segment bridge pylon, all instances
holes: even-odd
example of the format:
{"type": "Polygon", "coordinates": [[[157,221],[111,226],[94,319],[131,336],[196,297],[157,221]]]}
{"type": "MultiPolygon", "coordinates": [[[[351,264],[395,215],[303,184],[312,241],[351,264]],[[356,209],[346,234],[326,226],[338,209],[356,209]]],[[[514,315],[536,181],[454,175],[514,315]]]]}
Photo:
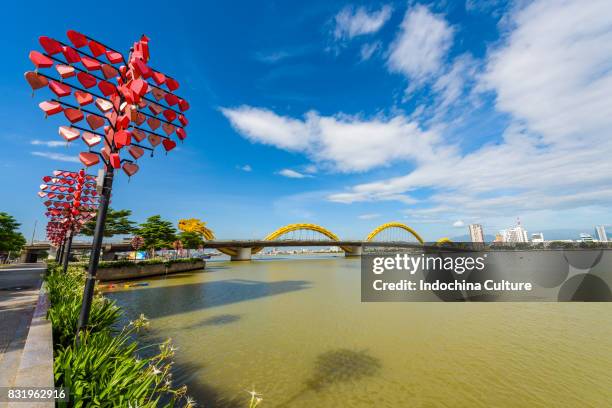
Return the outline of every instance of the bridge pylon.
{"type": "Polygon", "coordinates": [[[252,248],[246,247],[244,248],[233,248],[232,251],[235,254],[230,255],[230,260],[233,261],[250,261],[252,258],[252,248]]]}

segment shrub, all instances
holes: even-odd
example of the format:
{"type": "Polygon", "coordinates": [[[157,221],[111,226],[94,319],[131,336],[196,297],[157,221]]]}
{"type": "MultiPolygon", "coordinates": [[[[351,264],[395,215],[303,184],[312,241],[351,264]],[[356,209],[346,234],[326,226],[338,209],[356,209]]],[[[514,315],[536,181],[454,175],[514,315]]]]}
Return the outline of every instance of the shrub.
{"type": "MultiPolygon", "coordinates": [[[[52,323],[54,343],[56,348],[66,347],[71,344],[75,336],[81,306],[85,276],[84,269],[71,265],[65,275],[60,267],[53,263],[48,269],[46,280],[46,285],[51,305],[48,312],[47,317],[52,323]]],[[[116,324],[121,314],[120,310],[113,302],[96,293],[93,300],[88,323],[88,331],[93,332],[112,330],[112,325],[116,324]]]]}
{"type": "Polygon", "coordinates": [[[47,315],[53,326],[54,348],[54,377],[57,386],[67,387],[70,391],[70,402],[58,404],[62,407],[83,407],[88,406],[121,407],[137,406],[142,407],[175,406],[181,403],[186,406],[193,406],[193,401],[185,396],[187,387],[176,389],[172,388],[170,371],[174,350],[169,340],[159,345],[159,352],[151,357],[139,358],[138,342],[132,340],[134,332],[148,326],[148,321],[141,315],[139,319],[120,329],[116,328],[121,312],[118,307],[99,293],[94,296],[87,328],[79,337],[79,343],[75,340],[85,278],[85,272],[83,266],[70,266],[64,275],[59,265],[49,261],[45,282],[51,304],[47,315]]]}
{"type": "Polygon", "coordinates": [[[130,340],[132,334],[144,325],[145,319],[141,318],[113,336],[109,331],[89,332],[82,336],[79,345],[75,342],[69,347],[59,350],[54,360],[54,370],[56,384],[69,388],[71,395],[75,402],[72,406],[76,407],[87,406],[97,406],[120,407],[134,406],[143,407],[174,406],[186,394],[186,387],[182,387],[177,390],[172,389],[170,369],[172,364],[169,360],[174,351],[169,341],[159,345],[159,353],[151,358],[141,359],[137,358],[137,343],[130,340]]]}

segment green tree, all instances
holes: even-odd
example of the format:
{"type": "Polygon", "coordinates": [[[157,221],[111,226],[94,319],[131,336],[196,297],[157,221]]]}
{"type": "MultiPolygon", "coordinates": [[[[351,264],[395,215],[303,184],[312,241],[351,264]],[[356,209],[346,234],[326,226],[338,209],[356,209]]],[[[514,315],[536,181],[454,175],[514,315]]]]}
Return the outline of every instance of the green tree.
{"type": "Polygon", "coordinates": [[[137,233],[144,239],[144,248],[152,251],[163,248],[171,248],[175,240],[176,242],[176,230],[170,221],[162,220],[160,215],[150,216],[144,223],[141,223],[137,233]]]}
{"type": "Polygon", "coordinates": [[[0,253],[7,253],[12,251],[19,252],[26,243],[24,236],[20,233],[17,230],[21,224],[16,221],[14,217],[4,212],[0,212],[0,253]]]}
{"type": "MultiPolygon", "coordinates": [[[[111,237],[117,235],[126,235],[134,232],[136,223],[128,218],[132,214],[132,210],[115,210],[109,207],[107,214],[105,225],[104,237],[111,237]]],[[[87,236],[93,236],[95,231],[96,219],[94,219],[85,224],[79,233],[87,236]]]]}
{"type": "Polygon", "coordinates": [[[201,235],[196,232],[190,232],[184,231],[179,234],[179,238],[182,243],[184,249],[196,249],[200,247],[204,242],[201,235]]]}

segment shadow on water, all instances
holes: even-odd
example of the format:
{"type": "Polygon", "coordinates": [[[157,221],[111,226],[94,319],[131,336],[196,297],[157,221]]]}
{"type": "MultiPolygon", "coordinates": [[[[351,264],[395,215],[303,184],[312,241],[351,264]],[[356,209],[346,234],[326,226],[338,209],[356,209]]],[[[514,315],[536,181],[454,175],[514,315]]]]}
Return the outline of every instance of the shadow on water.
{"type": "MultiPolygon", "coordinates": [[[[180,359],[180,348],[175,359],[171,370],[173,387],[176,389],[184,385],[187,385],[187,396],[193,398],[199,407],[232,408],[243,408],[247,406],[245,402],[247,398],[241,395],[230,396],[208,383],[205,375],[203,375],[204,365],[180,359]]],[[[150,345],[157,345],[162,343],[165,339],[154,329],[153,330],[137,336],[140,343],[150,345]]],[[[152,347],[148,348],[142,348],[139,353],[142,358],[150,358],[158,352],[158,347],[152,347]]],[[[163,396],[160,406],[162,406],[170,401],[163,396]]]]}
{"type": "Polygon", "coordinates": [[[197,365],[187,362],[180,362],[173,370],[175,384],[183,384],[187,385],[187,395],[195,399],[197,406],[221,408],[243,408],[247,406],[245,403],[246,398],[238,396],[230,396],[223,393],[214,387],[202,381],[207,379],[202,379],[201,367],[197,365]]]}
{"type": "Polygon", "coordinates": [[[328,351],[319,355],[315,362],[313,373],[305,383],[305,387],[286,401],[278,405],[279,407],[288,406],[308,392],[310,391],[321,392],[327,387],[333,384],[357,381],[367,377],[371,377],[376,375],[381,367],[380,360],[368,354],[366,350],[356,351],[342,348],[328,351]]]}
{"type": "Polygon", "coordinates": [[[163,286],[157,287],[151,286],[136,290],[111,292],[105,293],[109,298],[113,299],[130,314],[138,314],[143,313],[150,318],[155,318],[226,305],[310,288],[311,282],[300,280],[291,280],[267,282],[239,279],[230,279],[220,281],[192,283],[181,285],[163,286]]]}
{"type": "Polygon", "coordinates": [[[229,324],[240,320],[241,316],[233,314],[219,314],[221,315],[216,315],[205,319],[200,322],[190,325],[185,327],[185,329],[192,329],[209,326],[219,326],[229,324]]]}

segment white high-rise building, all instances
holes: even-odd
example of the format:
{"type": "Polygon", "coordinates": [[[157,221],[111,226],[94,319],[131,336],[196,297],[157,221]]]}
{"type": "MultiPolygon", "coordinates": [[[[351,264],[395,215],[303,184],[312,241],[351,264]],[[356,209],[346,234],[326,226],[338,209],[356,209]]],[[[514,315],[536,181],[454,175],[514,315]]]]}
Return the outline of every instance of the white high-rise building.
{"type": "Polygon", "coordinates": [[[599,225],[601,226],[596,226],[596,231],[599,242],[608,242],[608,239],[605,227],[604,225],[599,225]]]}
{"type": "Polygon", "coordinates": [[[594,241],[593,237],[589,234],[585,233],[581,233],[580,236],[580,241],[583,242],[594,242],[594,241]]]}
{"type": "Polygon", "coordinates": [[[470,224],[469,227],[469,231],[471,242],[476,243],[484,243],[484,234],[483,230],[482,225],[478,224],[470,224]]]}
{"type": "Polygon", "coordinates": [[[500,231],[500,234],[503,238],[503,242],[516,243],[524,243],[529,242],[527,231],[523,228],[519,220],[517,218],[517,225],[514,227],[500,231]]]}

